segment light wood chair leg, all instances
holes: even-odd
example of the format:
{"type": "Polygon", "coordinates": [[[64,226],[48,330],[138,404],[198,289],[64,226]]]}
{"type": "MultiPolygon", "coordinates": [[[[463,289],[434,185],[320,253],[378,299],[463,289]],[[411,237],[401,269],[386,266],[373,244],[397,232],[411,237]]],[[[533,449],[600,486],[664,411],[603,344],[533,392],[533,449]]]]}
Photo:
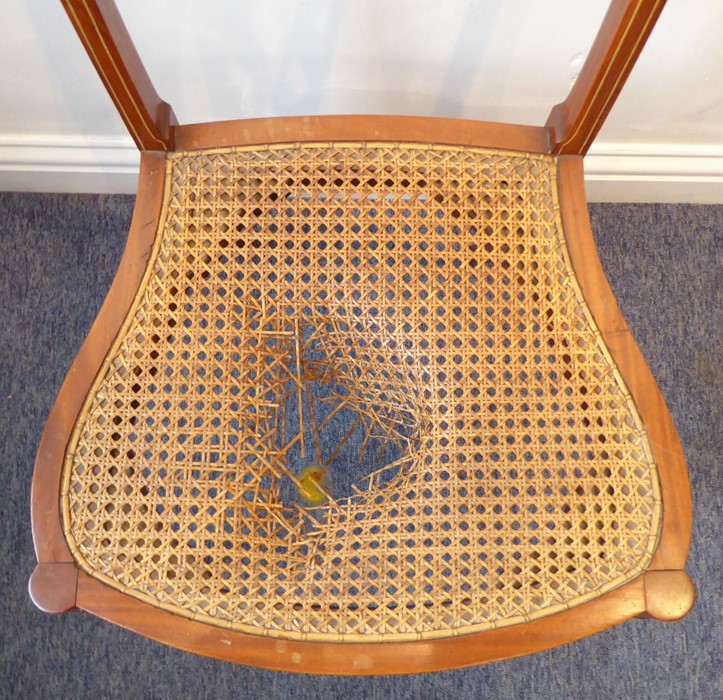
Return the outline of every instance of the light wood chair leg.
{"type": "Polygon", "coordinates": [[[30,596],[36,606],[44,612],[53,613],[60,613],[68,611],[75,607],[77,590],[78,572],[75,564],[71,562],[42,562],[37,565],[30,578],[28,587],[30,596]]]}
{"type": "Polygon", "coordinates": [[[644,574],[646,609],[646,613],[640,616],[652,618],[661,621],[676,621],[686,616],[693,606],[696,596],[694,584],[689,575],[683,570],[650,570],[644,574]]]}

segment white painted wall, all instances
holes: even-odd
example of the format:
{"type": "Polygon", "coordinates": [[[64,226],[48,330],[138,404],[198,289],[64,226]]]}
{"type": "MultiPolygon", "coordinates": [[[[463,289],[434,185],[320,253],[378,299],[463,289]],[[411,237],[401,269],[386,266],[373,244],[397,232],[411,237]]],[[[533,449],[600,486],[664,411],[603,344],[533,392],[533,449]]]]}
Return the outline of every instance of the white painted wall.
{"type": "MultiPolygon", "coordinates": [[[[264,3],[241,0],[116,0],[159,93],[172,104],[182,122],[248,117],[309,114],[382,113],[474,118],[537,124],[543,123],[552,104],[563,99],[606,9],[608,0],[274,0],[264,3]]],[[[643,54],[588,159],[588,180],[592,199],[723,201],[723,0],[670,0],[643,54]]],[[[124,129],[62,10],[59,0],[0,0],[0,189],[133,191],[137,158],[124,129]]]]}

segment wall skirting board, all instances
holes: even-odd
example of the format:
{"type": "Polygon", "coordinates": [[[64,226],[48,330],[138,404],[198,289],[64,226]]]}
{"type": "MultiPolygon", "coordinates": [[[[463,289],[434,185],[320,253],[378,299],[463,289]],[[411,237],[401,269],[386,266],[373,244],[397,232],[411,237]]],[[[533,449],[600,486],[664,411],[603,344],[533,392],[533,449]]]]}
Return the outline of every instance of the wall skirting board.
{"type": "MultiPolygon", "coordinates": [[[[585,161],[586,179],[589,200],[601,202],[666,202],[723,203],[723,145],[647,144],[618,144],[601,142],[593,146],[585,161]]],[[[67,137],[0,134],[0,191],[135,193],[139,156],[129,137],[67,137]]]]}
{"type": "Polygon", "coordinates": [[[128,137],[71,137],[0,134],[0,191],[67,192],[94,193],[135,193],[140,159],[132,140],[128,137]]]}
{"type": "Polygon", "coordinates": [[[655,144],[620,144],[600,142],[592,146],[585,160],[586,187],[589,201],[602,202],[648,202],[723,203],[723,145],[655,144]]]}

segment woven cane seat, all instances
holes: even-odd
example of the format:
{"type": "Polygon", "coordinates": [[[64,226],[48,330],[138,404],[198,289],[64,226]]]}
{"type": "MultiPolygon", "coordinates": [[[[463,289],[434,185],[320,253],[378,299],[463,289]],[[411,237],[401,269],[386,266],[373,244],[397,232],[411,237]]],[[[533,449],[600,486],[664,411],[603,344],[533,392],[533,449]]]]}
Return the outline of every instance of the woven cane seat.
{"type": "Polygon", "coordinates": [[[69,445],[62,476],[63,529],[81,571],[128,595],[183,617],[241,631],[286,639],[343,641],[424,639],[504,627],[577,606],[631,581],[649,566],[662,524],[657,468],[639,414],[581,295],[561,232],[555,157],[451,146],[369,142],[288,144],[169,153],[161,224],[141,288],[81,411],[69,445]],[[317,469],[314,498],[303,482],[309,469],[317,469]]]}

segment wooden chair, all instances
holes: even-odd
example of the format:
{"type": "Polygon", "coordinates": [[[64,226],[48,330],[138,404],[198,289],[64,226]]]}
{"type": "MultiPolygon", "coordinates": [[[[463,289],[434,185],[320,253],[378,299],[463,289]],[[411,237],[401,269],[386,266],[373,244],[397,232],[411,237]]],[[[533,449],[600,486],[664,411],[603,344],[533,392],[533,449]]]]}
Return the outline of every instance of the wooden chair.
{"type": "Polygon", "coordinates": [[[38,565],[30,580],[31,597],[42,610],[60,612],[76,607],[168,644],[200,654],[273,669],[336,674],[408,673],[452,668],[530,653],[584,637],[634,617],[678,620],[693,606],[694,588],[684,570],[691,528],[690,490],[681,447],[665,403],[619,311],[599,264],[588,220],[582,161],[662,9],[664,0],[613,0],[577,82],[543,127],[444,119],[374,116],[275,118],[177,126],[171,107],[158,98],[111,0],[64,0],[63,5],[142,154],[136,209],[125,253],[109,295],[61,390],[42,437],[33,480],[32,521],[38,565]]]}

